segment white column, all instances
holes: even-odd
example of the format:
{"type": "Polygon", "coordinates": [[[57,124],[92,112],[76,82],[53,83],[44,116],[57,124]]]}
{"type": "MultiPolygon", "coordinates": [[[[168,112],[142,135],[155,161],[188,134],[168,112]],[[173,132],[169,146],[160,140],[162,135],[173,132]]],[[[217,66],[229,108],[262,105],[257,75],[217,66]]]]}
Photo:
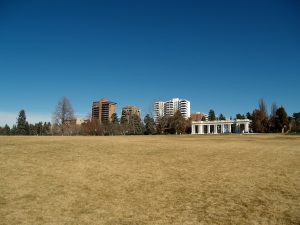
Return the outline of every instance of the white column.
{"type": "Polygon", "coordinates": [[[199,133],[202,134],[203,134],[203,127],[202,123],[199,127],[199,133]]]}
{"type": "Polygon", "coordinates": [[[218,133],[217,129],[218,125],[216,123],[214,126],[214,133],[217,134],[218,133]]]}
{"type": "Polygon", "coordinates": [[[228,124],[228,132],[231,133],[231,124],[228,124]]]}
{"type": "Polygon", "coordinates": [[[192,134],[195,134],[195,126],[196,125],[192,124],[192,134]]]}
{"type": "Polygon", "coordinates": [[[210,125],[207,125],[207,133],[210,134],[210,125]]]}
{"type": "Polygon", "coordinates": [[[249,122],[245,123],[245,132],[248,133],[249,131],[249,123],[247,123],[249,122]]]}
{"type": "Polygon", "coordinates": [[[224,131],[224,124],[221,124],[221,132],[223,135],[224,131]]]}

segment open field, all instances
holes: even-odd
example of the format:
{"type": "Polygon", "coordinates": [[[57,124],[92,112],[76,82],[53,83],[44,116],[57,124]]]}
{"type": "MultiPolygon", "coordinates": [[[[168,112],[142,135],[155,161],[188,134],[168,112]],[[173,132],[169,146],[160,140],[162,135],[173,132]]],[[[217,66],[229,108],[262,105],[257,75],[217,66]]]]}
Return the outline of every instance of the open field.
{"type": "Polygon", "coordinates": [[[165,224],[277,224],[300,224],[300,136],[264,135],[218,135],[216,136],[137,136],[115,137],[0,137],[0,224],[10,225],[17,224],[105,224],[109,225],[122,224],[165,224]]]}

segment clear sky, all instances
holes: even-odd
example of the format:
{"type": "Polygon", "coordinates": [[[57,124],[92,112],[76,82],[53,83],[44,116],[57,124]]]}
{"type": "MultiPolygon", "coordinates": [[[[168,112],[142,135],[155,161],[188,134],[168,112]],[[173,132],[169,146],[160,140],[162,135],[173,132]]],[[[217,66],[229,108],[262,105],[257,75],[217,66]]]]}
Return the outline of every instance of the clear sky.
{"type": "Polygon", "coordinates": [[[150,111],[153,100],[166,100],[176,97],[191,100],[191,112],[207,112],[212,109],[229,117],[239,113],[245,113],[257,108],[259,98],[264,98],[270,108],[272,102],[283,105],[289,114],[300,111],[300,4],[299,0],[266,1],[262,0],[216,1],[212,0],[184,1],[141,0],[131,1],[84,1],[44,0],[28,1],[0,0],[0,125],[15,123],[18,112],[22,109],[26,110],[28,119],[32,121],[42,120],[51,121],[51,115],[59,99],[64,95],[69,98],[77,115],[84,116],[90,113],[92,102],[104,97],[117,103],[119,116],[123,106],[134,105],[140,107],[144,115],[150,111]]]}

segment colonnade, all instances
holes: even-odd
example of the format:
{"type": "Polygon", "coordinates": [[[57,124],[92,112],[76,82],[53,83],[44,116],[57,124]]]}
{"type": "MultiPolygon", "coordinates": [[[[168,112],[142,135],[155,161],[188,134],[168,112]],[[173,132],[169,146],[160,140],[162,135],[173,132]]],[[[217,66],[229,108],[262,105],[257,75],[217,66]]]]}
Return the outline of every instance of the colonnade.
{"type": "Polygon", "coordinates": [[[215,134],[222,133],[220,134],[227,133],[249,133],[249,125],[251,121],[248,119],[237,119],[235,120],[231,120],[211,121],[192,121],[192,134],[215,134]]]}

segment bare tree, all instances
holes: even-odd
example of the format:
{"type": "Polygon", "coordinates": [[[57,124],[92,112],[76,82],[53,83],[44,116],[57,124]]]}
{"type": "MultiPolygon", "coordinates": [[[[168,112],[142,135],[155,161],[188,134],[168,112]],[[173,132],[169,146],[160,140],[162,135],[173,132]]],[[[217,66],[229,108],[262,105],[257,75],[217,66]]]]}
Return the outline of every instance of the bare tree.
{"type": "Polygon", "coordinates": [[[156,121],[156,125],[157,133],[160,134],[164,134],[166,130],[167,128],[168,130],[169,124],[169,116],[165,116],[167,115],[160,117],[158,117],[156,121]]]}
{"type": "Polygon", "coordinates": [[[259,102],[259,109],[254,110],[252,114],[253,115],[252,122],[252,127],[255,133],[256,132],[261,133],[265,133],[269,131],[269,120],[267,111],[267,107],[265,101],[262,99],[260,99],[259,102]]]}
{"type": "Polygon", "coordinates": [[[74,112],[70,102],[68,98],[66,97],[62,97],[62,98],[58,103],[56,107],[56,109],[53,116],[54,123],[57,133],[64,135],[65,134],[72,134],[72,128],[74,124],[72,123],[76,123],[74,116],[74,112]]]}
{"type": "Polygon", "coordinates": [[[181,134],[185,132],[186,125],[186,121],[183,117],[179,110],[177,110],[174,115],[174,116],[171,117],[170,124],[171,122],[170,127],[174,130],[176,134],[181,134]]]}
{"type": "Polygon", "coordinates": [[[272,103],[271,110],[271,115],[270,116],[271,118],[276,116],[276,112],[278,109],[278,107],[276,103],[272,103]]]}
{"type": "Polygon", "coordinates": [[[264,118],[268,118],[267,106],[264,100],[264,99],[261,98],[259,101],[259,109],[261,112],[264,118]]]}
{"type": "Polygon", "coordinates": [[[81,128],[82,130],[82,134],[87,135],[103,135],[103,128],[100,123],[98,119],[91,118],[91,119],[86,122],[82,124],[81,128]]]}

